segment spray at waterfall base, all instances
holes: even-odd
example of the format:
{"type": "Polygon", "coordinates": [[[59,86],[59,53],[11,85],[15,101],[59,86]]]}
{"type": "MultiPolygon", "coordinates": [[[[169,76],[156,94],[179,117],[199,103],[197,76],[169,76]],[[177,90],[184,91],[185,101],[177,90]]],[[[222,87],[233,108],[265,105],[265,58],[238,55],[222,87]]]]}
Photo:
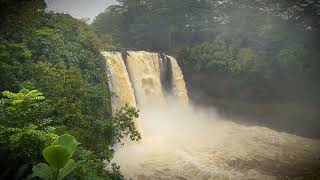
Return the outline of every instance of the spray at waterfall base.
{"type": "Polygon", "coordinates": [[[114,160],[121,168],[122,173],[128,178],[137,179],[257,179],[274,179],[278,177],[296,176],[306,167],[311,166],[317,162],[316,158],[320,150],[320,142],[313,140],[275,131],[264,127],[248,127],[224,120],[211,109],[199,108],[195,109],[189,102],[183,76],[180,68],[174,58],[163,54],[140,51],[129,51],[125,53],[113,52],[103,52],[102,54],[106,57],[110,88],[113,94],[112,101],[113,112],[126,104],[138,108],[141,116],[136,121],[136,125],[144,137],[141,143],[129,144],[118,148],[115,154],[114,160]]]}

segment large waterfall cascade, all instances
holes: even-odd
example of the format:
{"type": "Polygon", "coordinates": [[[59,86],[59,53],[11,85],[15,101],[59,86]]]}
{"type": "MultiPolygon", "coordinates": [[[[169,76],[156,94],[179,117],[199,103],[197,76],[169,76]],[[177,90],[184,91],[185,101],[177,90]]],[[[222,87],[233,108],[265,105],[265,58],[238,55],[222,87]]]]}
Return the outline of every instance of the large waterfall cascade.
{"type": "MultiPolygon", "coordinates": [[[[106,59],[110,90],[112,94],[112,107],[113,115],[120,108],[127,104],[127,105],[135,107],[140,109],[141,108],[152,105],[164,105],[168,103],[167,100],[172,99],[178,100],[181,105],[188,105],[188,97],[185,83],[184,82],[182,71],[174,58],[163,54],[153,53],[142,51],[129,51],[125,53],[115,52],[102,52],[102,54],[106,59]]],[[[142,119],[135,119],[135,125],[140,132],[143,133],[139,122],[142,119]]]]}
{"type": "Polygon", "coordinates": [[[102,52],[107,61],[107,67],[109,79],[110,89],[113,95],[112,98],[112,104],[113,112],[126,104],[136,107],[139,107],[154,103],[167,103],[166,100],[167,100],[166,96],[176,99],[183,104],[188,104],[188,98],[187,91],[182,72],[179,66],[174,58],[163,54],[153,53],[142,51],[129,51],[124,54],[117,52],[102,52]]]}
{"type": "Polygon", "coordinates": [[[113,112],[126,104],[136,107],[140,110],[140,116],[135,123],[143,138],[142,142],[128,144],[117,149],[113,160],[121,167],[122,173],[129,179],[147,180],[152,179],[166,180],[171,179],[192,179],[196,180],[209,179],[255,179],[259,180],[270,179],[279,179],[294,176],[316,163],[320,153],[320,142],[318,141],[272,130],[268,128],[255,126],[244,126],[222,118],[211,107],[194,108],[189,101],[186,87],[181,70],[175,59],[169,55],[139,51],[129,51],[124,53],[114,52],[101,52],[106,57],[110,88],[112,95],[112,104],[113,112]]]}

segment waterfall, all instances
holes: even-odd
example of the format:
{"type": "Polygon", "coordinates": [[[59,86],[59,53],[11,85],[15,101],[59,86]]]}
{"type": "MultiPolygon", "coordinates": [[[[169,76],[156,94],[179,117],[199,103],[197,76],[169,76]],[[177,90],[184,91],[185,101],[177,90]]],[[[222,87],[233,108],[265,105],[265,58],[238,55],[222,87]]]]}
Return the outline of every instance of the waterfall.
{"type": "Polygon", "coordinates": [[[170,59],[164,54],[159,54],[160,78],[163,90],[165,95],[167,96],[172,94],[172,73],[170,59]]]}
{"type": "Polygon", "coordinates": [[[174,96],[176,96],[182,103],[187,104],[189,103],[189,100],[185,83],[182,72],[176,60],[171,56],[167,56],[167,57],[170,61],[170,65],[172,73],[172,83],[174,96]]]}
{"type": "Polygon", "coordinates": [[[112,107],[113,111],[126,104],[136,107],[141,107],[152,104],[163,104],[167,103],[168,99],[175,97],[184,104],[188,104],[188,96],[182,72],[177,62],[173,57],[162,54],[142,51],[129,51],[124,55],[118,52],[101,52],[106,57],[110,89],[113,94],[112,97],[112,107]]]}
{"type": "MultiPolygon", "coordinates": [[[[101,52],[105,58],[107,63],[107,72],[109,83],[109,87],[112,94],[111,100],[112,104],[112,111],[114,115],[117,110],[127,104],[127,105],[132,106],[140,110],[146,107],[158,107],[167,104],[170,99],[176,99],[182,104],[186,105],[188,102],[187,92],[183,77],[182,72],[176,61],[173,57],[163,54],[153,53],[142,51],[129,51],[125,53],[115,52],[101,52]]],[[[142,133],[144,133],[140,125],[141,119],[135,119],[135,127],[142,133]]]]}
{"type": "Polygon", "coordinates": [[[112,110],[113,114],[120,108],[124,106],[126,104],[130,106],[136,107],[136,102],[132,85],[122,57],[121,53],[117,52],[102,52],[102,54],[105,58],[107,63],[107,72],[109,83],[109,87],[111,92],[112,110]]]}
{"type": "Polygon", "coordinates": [[[165,99],[164,100],[164,95],[162,90],[162,86],[160,78],[160,70],[158,54],[156,53],[152,53],[141,51],[129,51],[127,58],[127,64],[128,72],[130,75],[131,81],[133,85],[137,100],[138,106],[139,107],[152,103],[164,103],[165,99]]]}

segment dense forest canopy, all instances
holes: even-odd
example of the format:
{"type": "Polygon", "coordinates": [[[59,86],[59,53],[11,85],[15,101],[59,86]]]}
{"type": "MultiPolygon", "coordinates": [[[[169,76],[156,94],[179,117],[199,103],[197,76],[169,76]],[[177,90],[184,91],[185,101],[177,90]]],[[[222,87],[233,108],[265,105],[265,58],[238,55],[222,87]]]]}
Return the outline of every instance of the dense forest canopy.
{"type": "Polygon", "coordinates": [[[320,6],[320,1],[288,1],[284,0],[280,1],[266,1],[262,0],[250,1],[225,0],[221,1],[209,0],[189,0],[185,1],[175,0],[163,0],[159,1],[153,0],[136,0],[132,1],[124,0],[118,0],[119,4],[108,7],[105,11],[96,17],[92,24],[96,31],[102,33],[108,33],[112,35],[115,44],[119,44],[122,47],[150,48],[152,37],[154,33],[184,32],[194,32],[206,30],[214,31],[218,27],[223,24],[232,24],[236,21],[241,24],[244,20],[238,19],[238,15],[247,16],[246,22],[257,22],[261,16],[278,17],[277,23],[288,24],[294,24],[299,30],[317,31],[319,26],[320,6]]]}

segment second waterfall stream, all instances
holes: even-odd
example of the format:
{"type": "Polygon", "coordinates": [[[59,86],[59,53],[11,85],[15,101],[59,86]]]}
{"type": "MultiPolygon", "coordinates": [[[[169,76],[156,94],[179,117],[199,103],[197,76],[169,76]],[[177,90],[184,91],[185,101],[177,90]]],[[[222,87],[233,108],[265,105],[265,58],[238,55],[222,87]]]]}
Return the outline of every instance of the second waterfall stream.
{"type": "Polygon", "coordinates": [[[126,104],[138,108],[140,117],[134,123],[143,136],[141,142],[128,144],[117,147],[113,161],[121,167],[121,171],[127,179],[137,179],[141,180],[154,179],[192,179],[196,180],[207,179],[278,179],[296,176],[295,172],[300,172],[303,168],[314,164],[320,151],[320,142],[318,141],[272,130],[268,128],[255,126],[244,126],[222,118],[211,108],[194,108],[189,100],[185,82],[180,68],[174,57],[163,54],[140,51],[129,51],[125,52],[102,52],[107,62],[107,66],[110,90],[112,94],[112,107],[113,113],[126,104]]]}

